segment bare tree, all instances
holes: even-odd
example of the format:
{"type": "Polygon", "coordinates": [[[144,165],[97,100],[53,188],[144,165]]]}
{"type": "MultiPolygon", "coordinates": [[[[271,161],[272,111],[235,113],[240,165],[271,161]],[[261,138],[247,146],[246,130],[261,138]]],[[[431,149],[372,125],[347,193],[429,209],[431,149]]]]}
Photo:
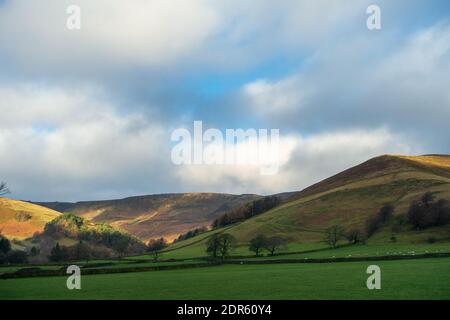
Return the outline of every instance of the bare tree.
{"type": "Polygon", "coordinates": [[[348,241],[348,242],[352,244],[356,244],[363,241],[362,237],[362,233],[360,230],[356,229],[353,229],[345,233],[345,237],[348,241]]]}
{"type": "Polygon", "coordinates": [[[265,248],[268,252],[269,250],[270,255],[273,256],[277,250],[286,249],[287,247],[287,241],[285,238],[277,236],[274,236],[267,239],[265,248]]]}
{"type": "Polygon", "coordinates": [[[250,240],[249,250],[255,252],[256,256],[260,256],[259,255],[261,251],[267,244],[268,238],[263,235],[257,235],[256,237],[250,240]]]}
{"type": "Polygon", "coordinates": [[[338,242],[338,241],[342,239],[344,235],[344,231],[342,227],[337,225],[334,225],[327,229],[326,228],[324,241],[330,245],[331,247],[335,248],[338,242]]]}
{"type": "Polygon", "coordinates": [[[157,261],[160,255],[163,254],[160,252],[168,246],[167,241],[163,238],[159,238],[161,239],[154,239],[150,241],[147,245],[147,250],[153,257],[154,261],[157,261]]]}
{"type": "Polygon", "coordinates": [[[219,252],[220,242],[220,237],[219,239],[220,234],[214,234],[207,240],[206,245],[207,248],[206,249],[207,254],[215,258],[218,256],[219,252]]]}
{"type": "Polygon", "coordinates": [[[234,248],[236,244],[236,239],[232,235],[228,234],[213,234],[208,240],[206,244],[207,247],[206,250],[207,253],[214,258],[221,257],[222,261],[229,255],[234,248]]]}
{"type": "Polygon", "coordinates": [[[219,244],[220,242],[219,248],[219,252],[221,256],[222,260],[222,261],[229,255],[236,245],[236,240],[232,235],[228,234],[221,234],[219,237],[219,244]]]}

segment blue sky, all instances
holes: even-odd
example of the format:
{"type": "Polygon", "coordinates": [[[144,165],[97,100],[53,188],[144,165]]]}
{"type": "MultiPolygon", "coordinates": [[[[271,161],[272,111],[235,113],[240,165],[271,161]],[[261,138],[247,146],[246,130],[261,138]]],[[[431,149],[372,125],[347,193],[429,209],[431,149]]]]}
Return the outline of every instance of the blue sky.
{"type": "Polygon", "coordinates": [[[161,1],[78,0],[0,1],[0,179],[8,182],[15,198],[45,201],[65,201],[123,197],[138,194],[211,191],[218,192],[267,194],[301,189],[328,176],[380,154],[389,153],[415,154],[428,153],[449,153],[450,79],[450,5],[447,0],[349,1],[301,0],[261,1],[205,0],[161,1]],[[280,171],[274,176],[261,176],[256,168],[218,165],[176,166],[171,162],[171,132],[179,127],[191,128],[194,120],[201,120],[206,128],[230,129],[241,128],[280,129],[280,171]],[[371,31],[366,28],[366,9],[372,3],[381,8],[382,30],[371,31]],[[81,30],[66,29],[67,7],[72,3],[81,7],[81,30]]]}

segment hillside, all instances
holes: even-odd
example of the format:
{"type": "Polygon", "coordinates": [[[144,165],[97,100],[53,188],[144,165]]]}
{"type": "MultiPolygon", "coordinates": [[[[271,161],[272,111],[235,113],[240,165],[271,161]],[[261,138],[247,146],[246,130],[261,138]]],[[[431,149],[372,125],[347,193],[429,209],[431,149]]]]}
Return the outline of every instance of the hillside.
{"type": "MultiPolygon", "coordinates": [[[[434,155],[413,157],[385,155],[373,159],[349,169],[309,187],[291,197],[287,202],[261,215],[245,221],[230,228],[225,232],[233,234],[240,242],[246,242],[257,234],[278,235],[286,237],[292,242],[302,243],[317,242],[323,240],[323,231],[332,225],[337,224],[347,229],[355,228],[364,230],[367,219],[374,216],[385,203],[391,203],[396,207],[395,216],[404,215],[412,201],[420,198],[425,192],[430,191],[440,198],[450,199],[450,156],[444,155],[434,155]]],[[[424,242],[432,235],[438,239],[450,239],[450,230],[448,226],[430,229],[422,232],[412,232],[406,226],[396,235],[399,241],[424,242]]],[[[390,238],[390,230],[386,230],[373,236],[383,241],[390,238]]]]}
{"type": "Polygon", "coordinates": [[[52,220],[60,215],[60,213],[48,208],[26,202],[14,200],[6,198],[0,198],[0,232],[8,238],[21,240],[32,236],[35,232],[42,231],[46,223],[52,220]]]}
{"type": "Polygon", "coordinates": [[[207,193],[187,193],[183,194],[169,194],[140,196],[116,200],[96,201],[69,203],[54,202],[50,203],[36,203],[61,212],[71,213],[90,220],[95,223],[107,223],[115,227],[119,227],[144,240],[161,237],[171,240],[192,229],[203,226],[209,226],[213,220],[230,210],[260,197],[256,195],[238,195],[207,193]]]}

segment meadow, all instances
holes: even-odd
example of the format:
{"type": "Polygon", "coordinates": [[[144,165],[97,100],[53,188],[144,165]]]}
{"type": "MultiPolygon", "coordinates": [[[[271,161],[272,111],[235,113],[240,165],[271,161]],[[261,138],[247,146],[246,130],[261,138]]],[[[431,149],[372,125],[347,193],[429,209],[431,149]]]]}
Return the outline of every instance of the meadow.
{"type": "Polygon", "coordinates": [[[212,266],[207,268],[96,275],[87,275],[82,277],[82,290],[71,290],[66,289],[66,277],[58,276],[0,280],[0,299],[244,299],[422,299],[450,299],[450,258],[436,258],[398,261],[362,262],[309,264],[245,265],[230,265],[212,266]],[[382,271],[381,278],[382,290],[368,290],[366,286],[366,268],[372,264],[379,265],[382,271]]]}

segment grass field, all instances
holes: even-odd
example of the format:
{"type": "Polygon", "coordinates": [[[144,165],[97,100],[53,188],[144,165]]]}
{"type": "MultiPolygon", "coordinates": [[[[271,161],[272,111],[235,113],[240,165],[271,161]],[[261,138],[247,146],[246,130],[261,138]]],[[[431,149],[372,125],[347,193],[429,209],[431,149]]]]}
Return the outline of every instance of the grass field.
{"type": "Polygon", "coordinates": [[[0,281],[0,299],[450,299],[450,258],[400,261],[361,262],[326,264],[241,265],[228,265],[197,269],[162,271],[84,276],[82,280],[82,289],[70,291],[66,287],[66,277],[44,277],[4,280],[0,281]],[[371,263],[381,266],[382,290],[367,290],[366,285],[366,269],[371,263]]]}
{"type": "MultiPolygon", "coordinates": [[[[270,256],[263,257],[265,259],[314,258],[325,258],[358,257],[371,257],[397,255],[415,255],[429,253],[435,253],[450,252],[450,243],[443,243],[441,244],[417,244],[413,245],[409,244],[383,244],[361,245],[356,245],[341,247],[333,249],[322,250],[314,252],[282,255],[270,256]]],[[[256,258],[248,258],[253,260],[262,258],[256,258]]]]}

